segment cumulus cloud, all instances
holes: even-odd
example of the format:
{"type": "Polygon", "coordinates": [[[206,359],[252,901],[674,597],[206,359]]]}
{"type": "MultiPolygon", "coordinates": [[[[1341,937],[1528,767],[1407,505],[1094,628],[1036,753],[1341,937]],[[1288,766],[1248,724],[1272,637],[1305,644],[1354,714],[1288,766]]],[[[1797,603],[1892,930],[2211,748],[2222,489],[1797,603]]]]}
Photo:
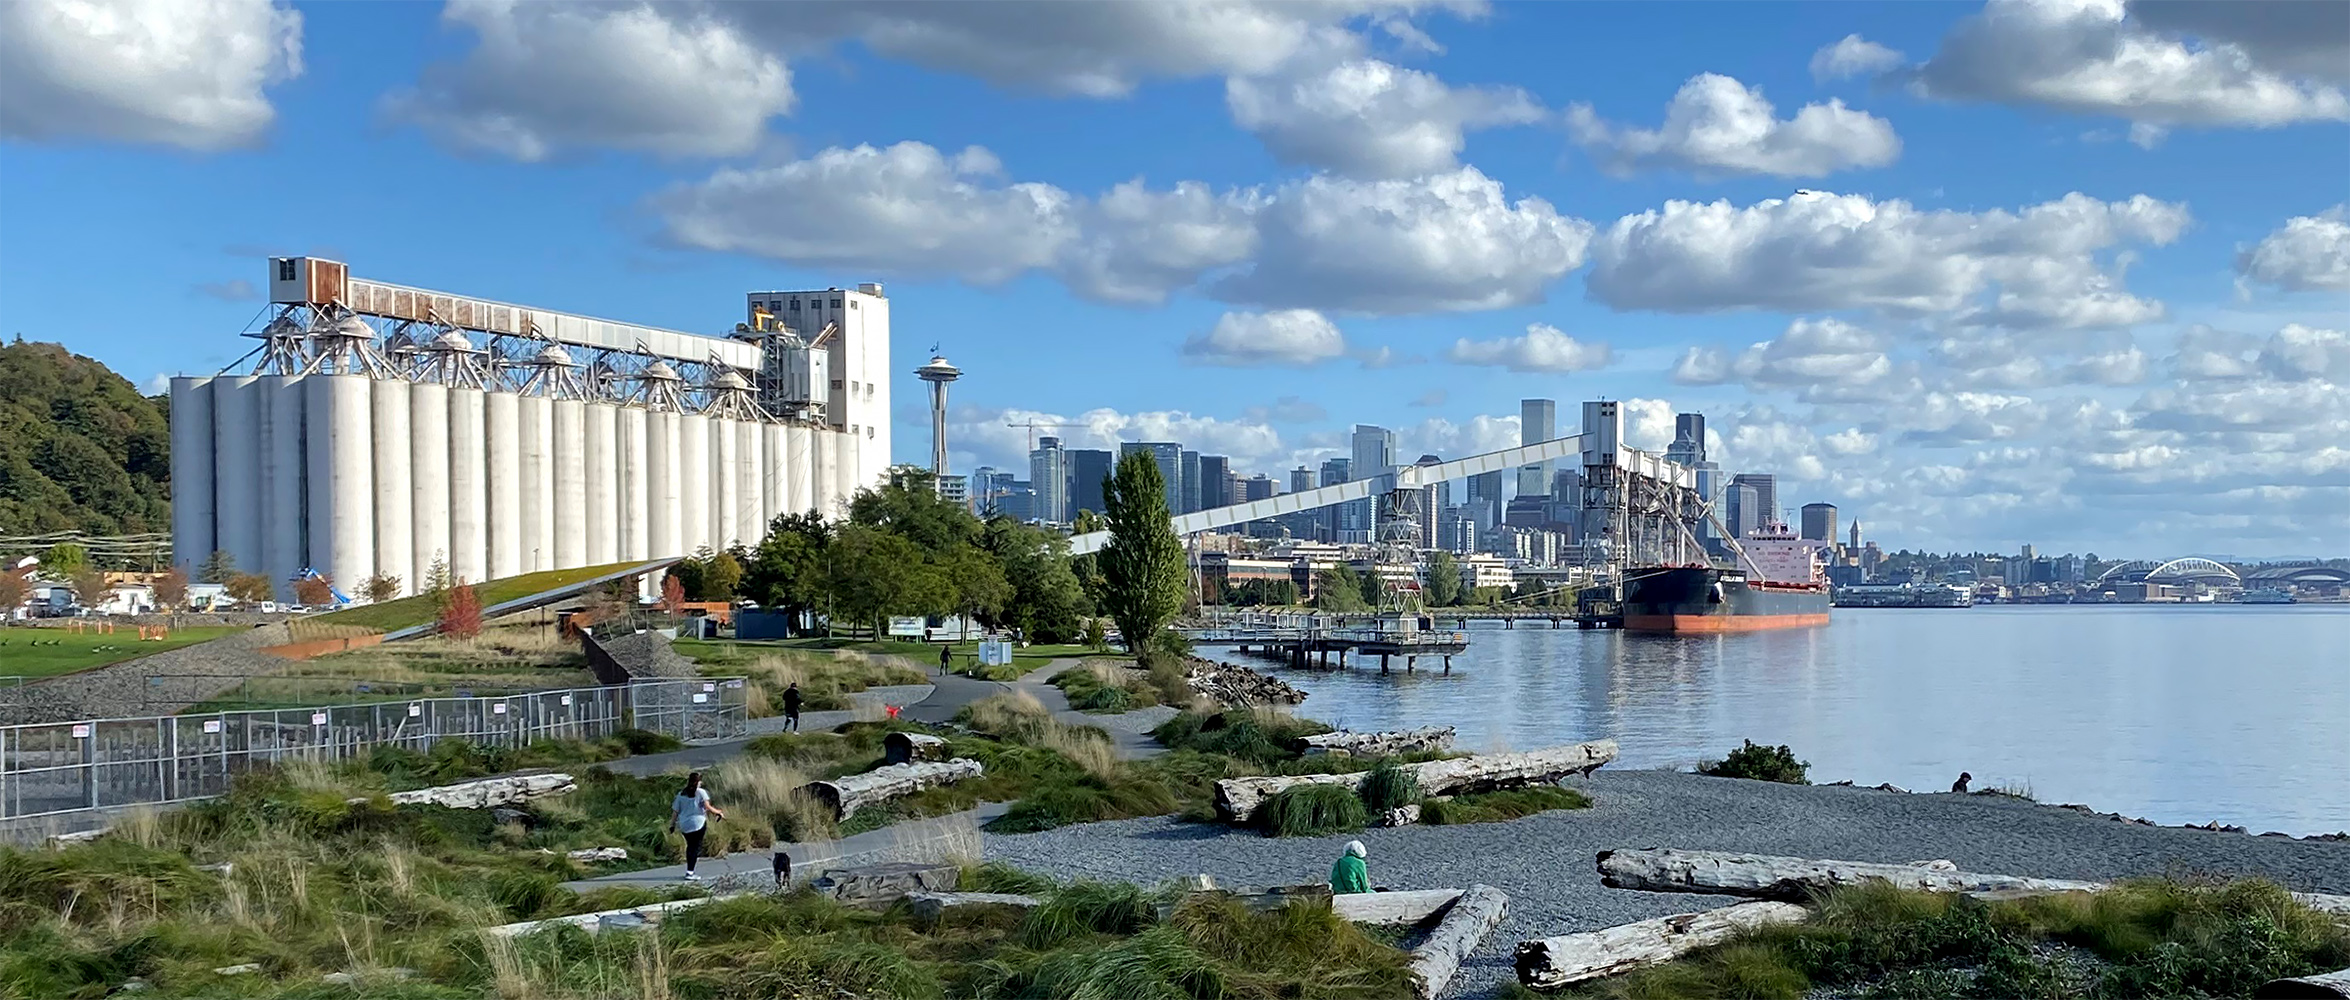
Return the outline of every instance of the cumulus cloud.
{"type": "Polygon", "coordinates": [[[977,465],[1026,469],[1028,442],[1022,425],[1029,421],[1063,424],[1057,433],[1066,448],[1117,450],[1122,442],[1179,441],[1189,450],[1233,457],[1236,468],[1261,468],[1290,459],[1290,450],[1267,420],[1251,417],[1228,419],[1177,410],[1128,412],[1106,407],[1071,415],[1018,408],[963,407],[950,413],[949,436],[962,468],[977,465]]]}
{"type": "Polygon", "coordinates": [[[2109,203],[2076,193],[2016,212],[1925,211],[1899,200],[1875,202],[1864,196],[1808,192],[1747,205],[1669,201],[1663,208],[1623,217],[1596,239],[1587,287],[1592,297],[1615,308],[1691,312],[1755,309],[1793,311],[1868,308],[1904,315],[1951,314],[1969,323],[2062,328],[2121,326],[2160,317],[2162,305],[2127,293],[2116,268],[2098,255],[2124,243],[2163,245],[2176,240],[2191,219],[2185,206],[2141,196],[2109,203]]]}
{"type": "Polygon", "coordinates": [[[1180,350],[1185,359],[1201,364],[1230,367],[1307,367],[1344,356],[1348,347],[1337,325],[1311,309],[1290,309],[1262,313],[1228,312],[1208,331],[1191,336],[1180,350]]]}
{"type": "Polygon", "coordinates": [[[1201,182],[1182,181],[1166,192],[1151,191],[1138,179],[1119,184],[1078,212],[1079,235],[1067,246],[1059,270],[1075,291],[1089,298],[1117,303],[1154,304],[1163,301],[1172,290],[1191,286],[1203,273],[1242,262],[1252,254],[1258,241],[1253,218],[1266,200],[1254,191],[1217,193],[1201,182]]]}
{"type": "Polygon", "coordinates": [[[1600,119],[1587,103],[1570,107],[1566,120],[1573,138],[1610,174],[1626,175],[1643,170],[1685,170],[1702,176],[1756,174],[1790,177],[1818,177],[1840,170],[1890,165],[1899,155],[1902,144],[1887,121],[1847,107],[1839,100],[1804,106],[1791,120],[1776,119],[1776,109],[1760,92],[1726,76],[1706,72],[1688,80],[1667,105],[1664,123],[1656,131],[1612,125],[1600,119]]]}
{"type": "Polygon", "coordinates": [[[1885,401],[1893,398],[1908,384],[1887,352],[1887,340],[1873,331],[1835,319],[1796,318],[1779,337],[1751,345],[1734,357],[1714,347],[1693,347],[1684,352],[1669,374],[1676,383],[1692,385],[1739,383],[1758,390],[1793,390],[1806,401],[1827,402],[1885,401]]]}
{"type": "Polygon", "coordinates": [[[2173,374],[2184,382],[2261,380],[2282,383],[2317,381],[2350,383],[2350,333],[2289,323],[2264,341],[2254,336],[2195,325],[2181,333],[2176,352],[2166,360],[2173,374]]]}
{"type": "Polygon", "coordinates": [[[1486,340],[1457,339],[1446,353],[1447,358],[1457,364],[1502,368],[1519,373],[1568,373],[1605,367],[1611,359],[1611,348],[1605,343],[1579,341],[1547,323],[1528,324],[1524,335],[1486,340]]]}
{"type": "Polygon", "coordinates": [[[2236,268],[2245,280],[2274,286],[2290,291],[2350,291],[2350,205],[2338,205],[2318,215],[2294,217],[2237,257],[2236,268]]]}
{"type": "Polygon", "coordinates": [[[1490,309],[1538,302],[1549,283],[1582,264],[1592,229],[1589,223],[1560,213],[1542,198],[1528,197],[1509,202],[1501,184],[1471,167],[1409,180],[1360,181],[1320,175],[1284,187],[1257,216],[1260,247],[1252,267],[1209,286],[1216,298],[1253,305],[1314,307],[1340,311],[1388,314],[1490,309]]]}
{"type": "Polygon", "coordinates": [[[165,145],[212,152],[259,143],[276,114],[264,90],[302,74],[300,12],[271,0],[127,0],[101,4],[74,0],[15,0],[0,5],[0,136],[39,142],[85,139],[165,145]]]}
{"type": "MultiPolygon", "coordinates": [[[[2048,107],[2077,113],[2110,116],[2154,126],[2274,127],[2299,122],[2350,119],[2350,102],[2340,88],[2311,77],[2306,70],[2342,44],[2343,33],[2318,31],[2299,42],[2287,41],[2297,31],[2276,29],[2275,15],[2292,16],[2284,5],[2209,5],[2168,13],[2168,2],[2125,6],[2120,0],[1991,0],[1982,11],[1961,21],[1943,38],[1939,51],[1910,75],[1912,85],[1927,96],[2048,107]],[[2237,22],[2263,22],[2264,27],[2247,30],[2237,22]]],[[[2312,2],[2306,15],[2321,21],[2341,15],[2317,10],[2340,5],[2312,2]]]]}
{"type": "Polygon", "coordinates": [[[2281,72],[2350,82],[2350,4],[2296,0],[2130,0],[2127,16],[2155,30],[2230,43],[2242,48],[2256,62],[2281,72]]]}
{"type": "Polygon", "coordinates": [[[1003,282],[1025,271],[1052,265],[1076,235],[1076,199],[1053,185],[999,181],[995,157],[976,146],[952,158],[918,141],[886,147],[831,148],[807,159],[772,166],[721,170],[705,181],[673,188],[653,200],[672,242],[694,248],[756,254],[810,266],[890,274],[946,274],[981,283],[1003,282]]]}
{"type": "Polygon", "coordinates": [[[1476,415],[1461,423],[1435,416],[1415,425],[1398,428],[1398,455],[1408,460],[1423,454],[1435,454],[1450,460],[1518,446],[1521,435],[1519,418],[1515,416],[1476,415]]]}
{"type": "Polygon", "coordinates": [[[1855,32],[1816,51],[1808,65],[1815,80],[1823,82],[1880,73],[1902,65],[1906,58],[1898,51],[1865,39],[1855,32]]]}
{"type": "Polygon", "coordinates": [[[1362,178],[1410,177],[1453,169],[1469,130],[1536,122],[1544,115],[1540,106],[1520,88],[1453,87],[1425,71],[1402,68],[1374,58],[1359,57],[1334,60],[1299,59],[1266,76],[1234,76],[1226,82],[1226,100],[1236,125],[1257,135],[1282,162],[1319,167],[1362,178]]]}
{"type": "Polygon", "coordinates": [[[712,156],[745,153],[758,145],[768,118],[790,112],[795,101],[789,71],[783,59],[707,8],[686,4],[579,5],[498,0],[452,0],[443,10],[444,23],[470,29],[478,43],[460,59],[426,66],[416,88],[393,94],[384,104],[389,116],[419,125],[447,146],[528,161],[543,160],[569,147],[604,147],[682,156],[712,156]]]}

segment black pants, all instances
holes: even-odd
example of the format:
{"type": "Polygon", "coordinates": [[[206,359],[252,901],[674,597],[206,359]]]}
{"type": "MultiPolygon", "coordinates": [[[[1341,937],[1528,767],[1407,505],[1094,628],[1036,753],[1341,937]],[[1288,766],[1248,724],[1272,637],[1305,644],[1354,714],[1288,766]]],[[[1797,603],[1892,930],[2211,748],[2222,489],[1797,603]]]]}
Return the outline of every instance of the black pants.
{"type": "Polygon", "coordinates": [[[787,722],[787,729],[797,732],[800,728],[800,712],[796,709],[787,709],[785,714],[787,722]]]}
{"type": "Polygon", "coordinates": [[[707,828],[705,828],[683,833],[686,847],[685,862],[686,869],[690,873],[694,871],[698,859],[702,852],[703,843],[707,828]]]}

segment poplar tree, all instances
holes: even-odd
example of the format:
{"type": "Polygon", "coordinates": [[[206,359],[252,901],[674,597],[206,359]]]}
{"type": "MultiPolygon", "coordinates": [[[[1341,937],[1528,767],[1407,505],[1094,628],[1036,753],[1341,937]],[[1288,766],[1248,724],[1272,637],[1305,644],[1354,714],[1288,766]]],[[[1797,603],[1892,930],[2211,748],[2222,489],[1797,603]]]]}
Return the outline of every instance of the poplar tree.
{"type": "Polygon", "coordinates": [[[1100,609],[1117,623],[1126,643],[1145,667],[1150,665],[1163,645],[1163,630],[1182,608],[1189,588],[1183,548],[1172,529],[1165,499],[1165,481],[1155,458],[1144,452],[1125,454],[1104,484],[1105,522],[1111,538],[1098,554],[1097,565],[1101,578],[1100,609]]]}

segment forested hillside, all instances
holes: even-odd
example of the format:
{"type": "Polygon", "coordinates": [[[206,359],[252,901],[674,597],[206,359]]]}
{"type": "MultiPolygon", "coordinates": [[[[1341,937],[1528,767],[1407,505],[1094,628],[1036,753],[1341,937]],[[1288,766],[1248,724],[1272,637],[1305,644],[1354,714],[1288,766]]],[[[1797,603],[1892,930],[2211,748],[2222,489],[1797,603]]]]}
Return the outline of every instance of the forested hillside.
{"type": "Polygon", "coordinates": [[[144,398],[133,384],[95,360],[71,354],[59,344],[18,341],[0,345],[0,537],[77,530],[99,535],[170,531],[168,407],[162,397],[144,398]]]}

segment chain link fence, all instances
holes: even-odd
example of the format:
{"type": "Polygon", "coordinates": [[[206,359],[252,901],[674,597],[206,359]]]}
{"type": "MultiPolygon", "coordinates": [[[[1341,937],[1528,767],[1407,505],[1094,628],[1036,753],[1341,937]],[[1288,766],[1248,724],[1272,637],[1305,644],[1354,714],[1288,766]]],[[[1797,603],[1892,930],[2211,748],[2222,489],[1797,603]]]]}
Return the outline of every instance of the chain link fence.
{"type": "Polygon", "coordinates": [[[0,819],[60,814],[77,810],[172,802],[223,794],[234,776],[287,759],[330,761],[365,756],[380,746],[396,746],[424,752],[439,740],[462,739],[486,746],[517,748],[545,739],[597,740],[634,727],[690,741],[736,739],[746,735],[747,712],[742,678],[638,681],[630,684],[488,696],[442,697],[294,709],[242,711],[0,727],[0,819]]]}

